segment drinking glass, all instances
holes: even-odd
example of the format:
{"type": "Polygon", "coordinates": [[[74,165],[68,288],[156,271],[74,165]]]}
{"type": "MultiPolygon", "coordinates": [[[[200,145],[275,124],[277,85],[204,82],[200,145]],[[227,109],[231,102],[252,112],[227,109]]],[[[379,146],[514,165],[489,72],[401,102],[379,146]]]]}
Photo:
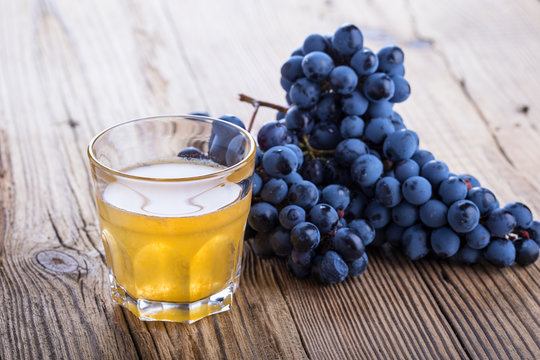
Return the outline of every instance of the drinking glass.
{"type": "Polygon", "coordinates": [[[89,144],[88,153],[111,288],[112,298],[142,320],[161,320],[191,323],[209,315],[229,310],[239,282],[245,224],[249,213],[256,147],[253,137],[245,130],[227,121],[192,115],[150,117],[129,121],[112,127],[98,134],[89,144]]]}

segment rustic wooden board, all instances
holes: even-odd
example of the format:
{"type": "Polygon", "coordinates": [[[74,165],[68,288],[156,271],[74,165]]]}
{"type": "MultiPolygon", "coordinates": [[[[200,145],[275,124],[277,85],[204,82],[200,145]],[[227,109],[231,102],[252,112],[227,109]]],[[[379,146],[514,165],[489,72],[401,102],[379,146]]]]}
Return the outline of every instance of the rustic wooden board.
{"type": "MultiPolygon", "coordinates": [[[[255,2],[251,1],[115,1],[24,0],[0,2],[0,300],[0,359],[47,358],[312,358],[540,358],[540,265],[500,270],[490,266],[465,267],[426,260],[414,263],[397,254],[371,251],[369,271],[338,286],[323,287],[312,281],[298,281],[285,271],[281,259],[259,260],[246,246],[243,277],[232,311],[202,320],[192,325],[141,322],[110,301],[104,259],[91,190],[85,150],[88,140],[100,130],[121,120],[160,113],[181,113],[201,108],[214,114],[235,113],[248,120],[252,107],[235,100],[239,91],[273,102],[284,103],[278,75],[282,61],[312,32],[330,33],[343,22],[354,22],[363,29],[367,44],[375,49],[394,42],[405,49],[407,76],[414,90],[410,100],[398,107],[408,126],[418,132],[423,146],[448,163],[453,171],[473,173],[497,194],[502,203],[518,199],[530,205],[536,217],[540,217],[539,122],[540,3],[529,0],[513,1],[441,2],[394,0],[382,2],[344,0],[255,2]]],[[[275,116],[274,111],[260,110],[255,129],[275,116]]]]}

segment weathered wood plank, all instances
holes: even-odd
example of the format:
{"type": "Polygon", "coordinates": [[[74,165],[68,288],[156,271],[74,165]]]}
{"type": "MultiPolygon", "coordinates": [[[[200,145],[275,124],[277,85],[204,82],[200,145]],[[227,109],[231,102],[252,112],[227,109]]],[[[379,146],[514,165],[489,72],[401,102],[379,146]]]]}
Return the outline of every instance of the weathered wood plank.
{"type": "MultiPolygon", "coordinates": [[[[372,251],[368,273],[338,286],[324,287],[290,277],[280,260],[261,261],[247,248],[242,282],[232,311],[189,325],[138,322],[130,313],[112,304],[108,293],[105,267],[86,163],[85,147],[90,137],[105,127],[126,119],[158,113],[179,113],[201,108],[216,114],[237,113],[247,120],[252,108],[235,100],[240,91],[283,104],[278,68],[292,50],[311,32],[331,33],[343,21],[356,22],[365,31],[367,43],[375,49],[394,41],[406,50],[407,77],[414,90],[410,100],[397,108],[409,126],[418,131],[424,145],[458,172],[471,172],[496,192],[502,201],[520,200],[530,204],[536,216],[540,215],[540,185],[536,160],[540,154],[538,127],[538,74],[538,4],[532,1],[446,4],[397,0],[383,3],[349,1],[252,2],[138,1],[73,3],[65,0],[0,2],[0,292],[0,358],[398,358],[409,357],[436,358],[538,358],[540,299],[537,265],[500,271],[487,266],[469,268],[426,261],[412,263],[401,256],[372,251]],[[492,32],[504,46],[490,42],[492,32]]],[[[274,117],[274,112],[262,110],[255,128],[274,117]]]]}

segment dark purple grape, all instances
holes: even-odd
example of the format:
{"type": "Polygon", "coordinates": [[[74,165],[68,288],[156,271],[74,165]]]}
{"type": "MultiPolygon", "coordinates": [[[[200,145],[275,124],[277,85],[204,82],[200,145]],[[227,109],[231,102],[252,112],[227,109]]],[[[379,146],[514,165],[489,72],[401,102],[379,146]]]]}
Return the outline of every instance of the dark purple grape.
{"type": "Polygon", "coordinates": [[[522,203],[518,202],[512,202],[503,207],[507,210],[513,215],[516,221],[516,226],[522,228],[529,228],[533,223],[533,217],[531,211],[527,206],[522,203]]]}
{"type": "Polygon", "coordinates": [[[285,79],[292,83],[294,83],[298,79],[304,76],[302,69],[302,64],[303,56],[294,55],[284,63],[281,68],[281,76],[285,79]]]}
{"type": "Polygon", "coordinates": [[[487,261],[496,266],[501,267],[507,267],[513,264],[516,258],[516,249],[513,243],[508,239],[504,238],[494,237],[484,251],[484,255],[487,261]]]}
{"type": "Polygon", "coordinates": [[[305,78],[300,78],[295,81],[291,87],[289,92],[292,103],[297,105],[300,109],[307,109],[312,107],[316,104],[320,97],[321,91],[320,85],[316,83],[305,78]]]}
{"type": "Polygon", "coordinates": [[[258,133],[257,138],[258,144],[262,151],[266,151],[274,146],[283,145],[287,144],[287,128],[284,123],[275,121],[267,123],[261,127],[258,133]]]}
{"type": "Polygon", "coordinates": [[[315,224],[308,222],[301,222],[294,226],[291,230],[290,234],[291,242],[295,250],[303,252],[309,251],[316,248],[320,241],[320,233],[318,228],[315,224]]]}
{"type": "Polygon", "coordinates": [[[334,34],[332,38],[332,48],[338,55],[345,56],[350,56],[352,55],[363,47],[363,36],[359,28],[354,25],[350,24],[346,24],[339,27],[334,34]]]}
{"type": "Polygon", "coordinates": [[[362,240],[358,234],[353,230],[349,228],[345,227],[338,230],[337,231],[333,238],[332,246],[335,251],[341,256],[343,260],[348,261],[353,261],[363,256],[365,251],[365,247],[362,240]]]}

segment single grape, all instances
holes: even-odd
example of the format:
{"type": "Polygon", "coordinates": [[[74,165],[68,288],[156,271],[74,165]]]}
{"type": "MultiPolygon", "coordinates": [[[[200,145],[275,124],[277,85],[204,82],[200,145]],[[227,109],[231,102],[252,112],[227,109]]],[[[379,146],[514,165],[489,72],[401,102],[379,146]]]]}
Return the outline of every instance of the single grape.
{"type": "Polygon", "coordinates": [[[382,205],[386,207],[391,208],[399,204],[402,198],[401,191],[401,186],[400,182],[396,179],[392,177],[383,177],[376,183],[375,194],[375,199],[382,205]]]}
{"type": "Polygon", "coordinates": [[[342,65],[333,68],[329,75],[329,82],[332,89],[335,92],[343,95],[352,93],[355,89],[358,83],[358,77],[352,68],[342,65]]]}
{"type": "Polygon", "coordinates": [[[394,104],[391,102],[386,100],[382,100],[377,102],[372,102],[370,103],[366,112],[367,118],[389,118],[391,121],[395,129],[394,123],[391,118],[394,111],[393,108],[394,104]]]}
{"type": "Polygon", "coordinates": [[[398,181],[402,182],[409,178],[413,176],[418,176],[420,169],[418,164],[414,160],[410,159],[405,159],[396,163],[394,170],[395,176],[398,181]]]}
{"type": "Polygon", "coordinates": [[[399,47],[395,46],[388,46],[381,49],[377,54],[379,62],[378,70],[383,72],[392,74],[401,72],[399,68],[403,66],[404,58],[404,53],[399,47]]]}
{"type": "Polygon", "coordinates": [[[421,169],[423,165],[429,161],[434,160],[436,160],[435,159],[432,153],[426,150],[418,149],[412,157],[412,161],[413,159],[419,165],[420,169],[421,169]]]}
{"type": "Polygon", "coordinates": [[[321,201],[330,205],[338,211],[343,210],[349,205],[350,201],[350,192],[348,188],[344,186],[335,184],[331,184],[323,188],[322,192],[321,201]]]}
{"type": "Polygon", "coordinates": [[[448,209],[446,205],[442,202],[435,199],[431,199],[421,206],[419,210],[419,217],[423,224],[429,227],[434,228],[438,228],[443,226],[447,224],[447,217],[448,209]]]}
{"type": "Polygon", "coordinates": [[[349,270],[348,275],[353,276],[357,276],[362,274],[366,269],[368,265],[368,258],[367,253],[364,253],[361,257],[353,261],[348,263],[348,266],[349,270]]]}
{"type": "Polygon", "coordinates": [[[290,231],[280,226],[279,226],[269,234],[269,242],[272,249],[275,255],[284,258],[290,255],[293,248],[290,238],[290,231]]]}
{"type": "Polygon", "coordinates": [[[340,133],[342,137],[346,139],[349,138],[359,138],[363,135],[364,131],[365,124],[363,120],[358,116],[354,115],[351,115],[344,118],[343,119],[340,124],[340,133]]]}
{"type": "Polygon", "coordinates": [[[240,162],[245,157],[248,146],[248,141],[245,136],[239,134],[233,138],[229,143],[225,155],[225,164],[228,166],[232,166],[240,162]]]}
{"type": "Polygon", "coordinates": [[[252,190],[253,194],[251,195],[255,196],[258,195],[261,190],[263,186],[263,182],[260,176],[256,173],[254,173],[253,178],[253,185],[252,190]]]}
{"type": "Polygon", "coordinates": [[[325,150],[330,150],[335,149],[337,145],[342,139],[341,135],[337,126],[333,123],[320,122],[315,125],[311,133],[309,140],[309,144],[316,149],[325,150]]]}
{"type": "Polygon", "coordinates": [[[262,232],[258,232],[253,239],[251,243],[254,252],[259,258],[266,259],[271,258],[275,255],[271,246],[269,239],[269,233],[262,232]]]}
{"type": "Polygon", "coordinates": [[[359,76],[365,76],[369,75],[373,73],[377,70],[378,66],[378,57],[369,49],[363,46],[363,48],[354,53],[350,61],[350,65],[355,71],[359,76]]]}
{"type": "Polygon", "coordinates": [[[316,104],[319,99],[321,91],[320,85],[305,78],[300,78],[295,81],[291,87],[289,92],[292,103],[296,104],[299,108],[303,109],[310,108],[316,104]]]}
{"type": "Polygon", "coordinates": [[[329,47],[329,44],[325,37],[319,34],[311,34],[305,39],[302,47],[303,53],[307,55],[312,52],[316,51],[323,52],[327,51],[329,47]]]}
{"type": "Polygon", "coordinates": [[[443,180],[447,179],[449,175],[449,171],[448,167],[444,162],[436,160],[431,160],[424,164],[421,168],[421,176],[425,177],[432,185],[436,189],[443,180]]]}
{"type": "Polygon", "coordinates": [[[334,251],[327,251],[322,258],[322,259],[318,265],[318,269],[319,281],[324,284],[332,284],[336,283],[341,282],[347,277],[348,273],[348,267],[344,260],[334,251]]]}
{"type": "Polygon", "coordinates": [[[309,209],[316,204],[319,198],[319,192],[316,186],[312,183],[308,181],[304,180],[300,182],[293,184],[289,189],[288,195],[288,199],[289,203],[293,205],[297,205],[305,209],[309,209]]]}
{"type": "Polygon", "coordinates": [[[368,154],[364,154],[359,157],[355,160],[351,166],[351,176],[353,180],[357,183],[362,186],[367,186],[375,184],[378,179],[381,175],[383,170],[383,165],[381,161],[376,157],[372,155],[368,154]]]}
{"type": "Polygon", "coordinates": [[[260,129],[257,136],[257,141],[259,146],[262,151],[266,151],[271,148],[275,146],[281,145],[285,145],[287,140],[287,127],[282,122],[272,121],[274,122],[269,122],[263,125],[260,129]]]}
{"type": "Polygon", "coordinates": [[[311,265],[313,257],[313,253],[310,251],[300,251],[296,249],[293,249],[287,260],[286,264],[289,271],[296,277],[301,279],[306,278],[310,275],[311,271],[311,265]]]}
{"type": "Polygon", "coordinates": [[[354,218],[358,218],[363,217],[363,213],[368,201],[366,197],[361,193],[360,192],[356,192],[351,196],[351,200],[348,207],[345,210],[345,215],[354,218]]]}
{"type": "Polygon", "coordinates": [[[482,260],[482,250],[476,249],[474,249],[470,247],[465,245],[466,246],[462,246],[455,256],[456,261],[468,265],[472,265],[478,263],[482,260]]]}
{"type": "Polygon", "coordinates": [[[516,221],[516,226],[522,228],[526,228],[530,227],[533,223],[533,217],[531,211],[527,206],[522,203],[518,202],[512,202],[503,207],[507,210],[513,215],[516,221]]]}
{"type": "Polygon", "coordinates": [[[387,136],[395,131],[392,122],[389,118],[384,117],[382,118],[374,118],[369,121],[365,129],[365,136],[367,140],[374,144],[381,144],[385,140],[387,136]]]}
{"type": "Polygon", "coordinates": [[[323,162],[317,158],[308,158],[303,164],[300,170],[300,173],[304,179],[309,181],[315,184],[315,185],[319,185],[323,183],[324,179],[324,171],[323,173],[324,166],[323,162]]]}
{"type": "Polygon", "coordinates": [[[405,200],[414,205],[420,205],[425,203],[431,198],[432,192],[432,187],[430,183],[426,178],[419,176],[412,176],[404,181],[402,185],[402,193],[405,200]]]}
{"type": "Polygon", "coordinates": [[[341,109],[345,114],[350,115],[356,115],[360,116],[364,114],[368,108],[369,102],[360,91],[356,90],[351,93],[342,96],[341,101],[341,109]]]}
{"type": "Polygon", "coordinates": [[[294,105],[290,107],[285,115],[285,122],[288,129],[296,131],[301,134],[306,134],[310,133],[314,126],[315,122],[313,118],[309,112],[302,110],[294,105]]]}
{"type": "Polygon", "coordinates": [[[475,203],[478,207],[480,211],[481,216],[484,217],[488,215],[492,210],[499,208],[499,203],[494,195],[489,189],[480,187],[474,187],[468,191],[467,199],[475,203]]]}
{"type": "Polygon", "coordinates": [[[388,100],[395,103],[399,103],[407,100],[410,95],[411,91],[410,85],[406,79],[402,76],[398,75],[391,76],[391,78],[394,83],[395,87],[395,91],[393,97],[388,100]]]}
{"type": "Polygon", "coordinates": [[[539,255],[539,246],[534,240],[530,239],[524,239],[520,238],[514,242],[516,250],[516,262],[523,266],[529,265],[533,263],[538,259],[539,255]]]}
{"type": "Polygon", "coordinates": [[[286,205],[279,213],[279,221],[282,227],[288,230],[290,230],[296,225],[301,222],[305,222],[306,216],[304,209],[296,205],[286,205]]]}
{"type": "Polygon", "coordinates": [[[333,229],[337,223],[339,219],[338,213],[336,211],[330,204],[320,203],[315,205],[310,209],[309,214],[309,218],[311,222],[317,226],[321,233],[326,233],[333,229]]]}
{"type": "Polygon", "coordinates": [[[340,105],[340,100],[338,95],[334,93],[324,93],[320,98],[318,102],[315,107],[315,112],[316,118],[323,122],[335,122],[341,118],[340,105]]]}
{"type": "Polygon", "coordinates": [[[318,51],[313,51],[308,54],[303,58],[302,63],[302,69],[304,74],[306,78],[312,81],[320,83],[326,80],[334,68],[334,64],[332,58],[324,52],[318,51]]]}
{"type": "Polygon", "coordinates": [[[492,238],[489,244],[484,251],[484,255],[487,261],[496,266],[501,267],[507,267],[513,264],[516,258],[516,249],[513,244],[510,240],[505,238],[496,237],[492,238]]]}
{"type": "Polygon", "coordinates": [[[397,161],[411,158],[414,154],[418,147],[418,137],[416,133],[411,130],[403,129],[394,132],[388,136],[384,141],[383,148],[383,152],[387,158],[393,161],[397,161]]]}
{"type": "Polygon", "coordinates": [[[389,100],[394,94],[395,90],[395,86],[391,78],[386,74],[378,72],[368,76],[366,80],[364,81],[362,89],[365,96],[369,101],[375,102],[383,100],[389,100]]]}
{"type": "Polygon", "coordinates": [[[276,146],[271,148],[264,153],[262,164],[264,169],[267,174],[273,177],[283,177],[297,170],[298,165],[298,161],[295,153],[290,149],[284,146],[276,146]]]}
{"type": "Polygon", "coordinates": [[[349,228],[356,232],[356,233],[362,240],[365,247],[370,244],[374,241],[376,234],[376,229],[367,221],[363,219],[358,219],[351,221],[348,225],[349,228]]]}
{"type": "MultiPolygon", "coordinates": [[[[234,129],[233,127],[229,126],[222,122],[216,121],[212,123],[212,128],[209,140],[208,147],[209,149],[208,154],[211,160],[219,164],[223,165],[227,165],[226,161],[226,157],[229,147],[231,144],[231,140],[239,134],[238,130],[234,129]]],[[[242,141],[237,140],[235,146],[236,147],[240,146],[242,141]]],[[[245,142],[245,138],[241,137],[243,138],[245,142]]]]}
{"type": "Polygon", "coordinates": [[[220,115],[219,119],[223,120],[238,126],[242,128],[242,129],[246,129],[245,125],[242,120],[237,117],[235,115],[227,114],[226,114],[221,116],[220,115]]]}
{"type": "Polygon", "coordinates": [[[331,41],[332,49],[337,52],[338,55],[347,56],[352,55],[363,47],[363,36],[360,30],[354,25],[350,24],[346,24],[339,27],[334,34],[331,41]]]}
{"type": "Polygon", "coordinates": [[[269,203],[276,205],[280,204],[287,196],[288,191],[288,187],[286,183],[283,179],[272,178],[267,182],[265,183],[263,187],[260,195],[262,200],[269,203]]]}
{"type": "Polygon", "coordinates": [[[405,254],[412,260],[418,260],[424,257],[428,254],[429,250],[427,244],[427,233],[421,225],[417,224],[405,229],[402,235],[402,245],[405,251],[405,254]]]}
{"type": "Polygon", "coordinates": [[[365,216],[373,226],[374,228],[378,229],[382,228],[387,225],[390,221],[391,217],[391,210],[381,204],[377,201],[371,201],[365,209],[365,216]]]}
{"type": "Polygon", "coordinates": [[[448,223],[452,229],[458,233],[467,233],[473,230],[479,223],[480,216],[480,212],[477,206],[472,202],[468,200],[458,200],[451,205],[448,210],[447,217],[448,223]]]}
{"type": "Polygon", "coordinates": [[[248,222],[251,227],[255,230],[259,232],[268,232],[272,230],[277,224],[278,220],[278,212],[276,208],[272,205],[268,203],[264,202],[259,202],[251,206],[250,212],[248,218],[248,222]]]}
{"type": "Polygon", "coordinates": [[[348,261],[352,261],[362,257],[365,252],[365,247],[362,240],[355,231],[349,228],[345,227],[338,230],[334,236],[332,242],[332,246],[335,251],[341,256],[343,260],[348,261]]]}
{"type": "Polygon", "coordinates": [[[455,176],[451,176],[442,181],[438,189],[438,193],[442,200],[445,204],[450,205],[455,201],[465,199],[467,196],[468,190],[467,185],[464,180],[455,176]]]}
{"type": "Polygon", "coordinates": [[[442,258],[447,258],[452,256],[458,252],[460,245],[460,237],[452,230],[448,227],[441,227],[433,230],[430,237],[430,241],[431,247],[436,255],[442,258]]]}
{"type": "Polygon", "coordinates": [[[396,206],[392,208],[392,219],[395,224],[404,227],[409,227],[413,225],[417,222],[418,218],[418,208],[415,206],[404,200],[396,206]]]}
{"type": "Polygon", "coordinates": [[[302,64],[303,56],[293,55],[282,65],[281,70],[281,76],[290,82],[294,83],[298,79],[304,76],[302,69],[302,64]]]}
{"type": "Polygon", "coordinates": [[[291,242],[294,248],[298,251],[309,251],[316,248],[320,241],[320,234],[319,230],[315,224],[308,222],[301,222],[296,225],[292,228],[290,232],[290,236],[291,242]]]}
{"type": "Polygon", "coordinates": [[[501,208],[496,209],[491,211],[488,216],[486,220],[486,226],[490,232],[494,236],[502,237],[513,231],[516,226],[516,221],[514,217],[511,212],[505,209],[501,208]]]}
{"type": "Polygon", "coordinates": [[[362,155],[367,154],[368,148],[366,144],[360,140],[355,138],[350,138],[342,141],[338,144],[335,150],[334,156],[337,162],[342,166],[349,167],[358,157],[362,155]]]}
{"type": "Polygon", "coordinates": [[[487,228],[480,224],[470,232],[465,235],[466,242],[469,247],[473,249],[482,249],[486,247],[489,243],[490,239],[490,234],[487,228]]]}

